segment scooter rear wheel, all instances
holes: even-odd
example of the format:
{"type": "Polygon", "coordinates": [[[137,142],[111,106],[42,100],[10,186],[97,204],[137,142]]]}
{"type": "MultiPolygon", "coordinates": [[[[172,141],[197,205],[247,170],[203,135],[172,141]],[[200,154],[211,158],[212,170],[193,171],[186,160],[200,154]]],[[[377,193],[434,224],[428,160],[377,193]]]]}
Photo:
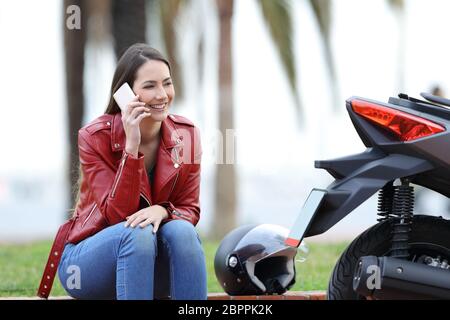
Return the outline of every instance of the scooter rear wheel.
{"type": "MultiPolygon", "coordinates": [[[[341,256],[335,266],[331,277],[329,283],[327,294],[328,300],[356,300],[365,299],[365,297],[358,295],[353,289],[353,277],[357,263],[360,257],[369,255],[378,256],[387,256],[391,247],[390,236],[392,228],[392,218],[375,225],[368,229],[356,238],[347,248],[341,256]]],[[[434,258],[438,256],[450,262],[450,221],[439,217],[416,215],[413,218],[413,224],[409,242],[411,247],[409,260],[416,261],[426,256],[430,256],[434,258]]]]}

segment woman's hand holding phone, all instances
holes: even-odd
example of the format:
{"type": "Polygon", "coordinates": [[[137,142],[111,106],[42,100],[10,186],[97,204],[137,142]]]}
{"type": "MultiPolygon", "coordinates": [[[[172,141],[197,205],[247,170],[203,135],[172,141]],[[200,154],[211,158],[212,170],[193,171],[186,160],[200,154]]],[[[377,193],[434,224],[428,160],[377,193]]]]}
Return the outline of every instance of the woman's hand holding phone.
{"type": "Polygon", "coordinates": [[[140,123],[143,119],[152,116],[147,106],[146,108],[144,102],[139,101],[139,96],[136,96],[133,100],[129,102],[125,109],[126,110],[122,110],[122,121],[126,137],[126,142],[125,151],[137,158],[140,142],[141,142],[140,123]]]}

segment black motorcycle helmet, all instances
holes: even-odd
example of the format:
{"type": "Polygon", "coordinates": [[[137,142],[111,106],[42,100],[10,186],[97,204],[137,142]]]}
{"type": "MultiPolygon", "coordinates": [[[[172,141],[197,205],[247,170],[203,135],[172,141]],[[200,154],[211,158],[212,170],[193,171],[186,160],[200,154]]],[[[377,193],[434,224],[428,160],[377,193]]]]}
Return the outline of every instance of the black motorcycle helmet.
{"type": "Polygon", "coordinates": [[[244,295],[281,294],[287,291],[295,282],[295,257],[297,252],[297,248],[288,246],[283,242],[287,239],[288,231],[286,228],[276,225],[270,224],[262,224],[260,225],[250,225],[239,227],[227,234],[220,244],[215,256],[214,264],[216,276],[220,284],[226,293],[230,295],[244,295]]]}

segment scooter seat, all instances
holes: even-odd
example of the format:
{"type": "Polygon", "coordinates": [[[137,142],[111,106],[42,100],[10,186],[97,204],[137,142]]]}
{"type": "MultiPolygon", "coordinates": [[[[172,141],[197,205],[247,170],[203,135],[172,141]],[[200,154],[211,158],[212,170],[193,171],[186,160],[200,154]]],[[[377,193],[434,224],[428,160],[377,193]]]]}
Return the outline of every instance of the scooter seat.
{"type": "Polygon", "coordinates": [[[424,92],[420,94],[420,95],[427,100],[434,103],[440,104],[445,106],[450,107],[450,100],[442,97],[433,95],[428,93],[424,93],[424,92]]]}

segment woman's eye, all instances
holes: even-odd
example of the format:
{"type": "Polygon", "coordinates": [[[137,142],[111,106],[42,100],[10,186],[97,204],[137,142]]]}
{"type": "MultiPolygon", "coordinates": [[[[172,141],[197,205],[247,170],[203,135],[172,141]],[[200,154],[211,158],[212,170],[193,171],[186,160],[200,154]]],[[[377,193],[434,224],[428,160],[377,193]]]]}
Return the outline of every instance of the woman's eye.
{"type": "Polygon", "coordinates": [[[167,86],[172,85],[172,82],[168,82],[164,84],[167,86]]]}
{"type": "Polygon", "coordinates": [[[155,87],[152,85],[144,87],[146,89],[150,89],[155,87]]]}

